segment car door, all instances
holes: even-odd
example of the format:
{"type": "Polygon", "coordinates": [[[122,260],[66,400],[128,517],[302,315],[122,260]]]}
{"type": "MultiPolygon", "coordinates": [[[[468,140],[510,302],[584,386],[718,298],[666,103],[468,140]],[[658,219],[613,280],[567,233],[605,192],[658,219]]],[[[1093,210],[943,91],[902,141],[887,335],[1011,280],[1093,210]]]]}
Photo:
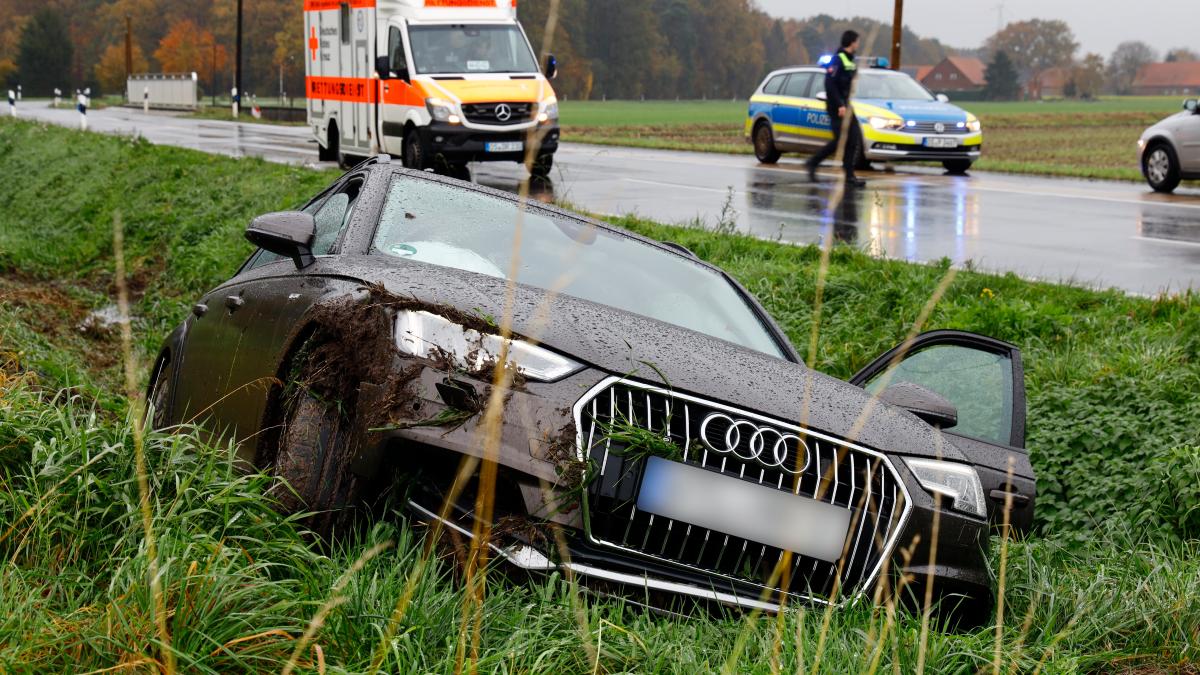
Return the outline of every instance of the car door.
{"type": "Polygon", "coordinates": [[[424,98],[421,92],[411,81],[413,73],[406,54],[402,27],[397,24],[392,24],[387,27],[386,48],[390,71],[387,78],[379,82],[380,89],[379,104],[381,151],[401,157],[403,150],[403,139],[405,124],[413,110],[423,110],[425,106],[424,98]]]}
{"type": "Polygon", "coordinates": [[[773,115],[776,138],[788,146],[797,147],[805,145],[806,141],[803,132],[803,124],[810,103],[805,99],[813,76],[812,72],[793,72],[784,84],[780,94],[780,100],[774,105],[773,115]]]}
{"type": "Polygon", "coordinates": [[[999,340],[962,331],[939,330],[921,334],[907,350],[901,345],[882,355],[849,380],[877,395],[888,386],[902,382],[910,382],[934,391],[954,404],[958,413],[958,425],[942,431],[977,469],[988,501],[988,515],[993,524],[1002,523],[1004,503],[1011,499],[1010,522],[1017,532],[1026,532],[1032,523],[1034,500],[1036,496],[1034,474],[1025,445],[1025,386],[1021,353],[1015,346],[999,340]]]}
{"type": "Polygon", "coordinates": [[[1179,140],[1179,156],[1181,167],[1184,173],[1191,174],[1200,174],[1200,107],[1194,107],[1189,114],[1182,116],[1176,128],[1176,135],[1179,140]]]}

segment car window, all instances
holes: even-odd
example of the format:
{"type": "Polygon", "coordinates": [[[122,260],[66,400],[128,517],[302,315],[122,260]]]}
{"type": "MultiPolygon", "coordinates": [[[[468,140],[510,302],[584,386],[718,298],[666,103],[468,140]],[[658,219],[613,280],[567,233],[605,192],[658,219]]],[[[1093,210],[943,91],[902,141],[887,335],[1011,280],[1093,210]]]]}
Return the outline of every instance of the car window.
{"type": "MultiPolygon", "coordinates": [[[[353,207],[362,185],[361,180],[353,180],[335,194],[323,200],[318,199],[304,207],[302,211],[313,214],[316,227],[313,245],[313,255],[329,255],[341,232],[349,222],[353,212],[353,207]]],[[[285,257],[265,250],[261,248],[244,267],[242,271],[247,271],[285,259],[285,257]]]]}
{"type": "Polygon", "coordinates": [[[572,219],[534,211],[520,212],[516,203],[479,192],[428,181],[397,179],[390,185],[374,240],[375,253],[507,279],[511,267],[517,221],[521,221],[516,282],[559,292],[681,326],[785,359],[777,342],[745,298],[719,271],[625,235],[572,219]]]}
{"type": "Polygon", "coordinates": [[[865,384],[866,389],[873,394],[879,394],[884,386],[904,382],[910,382],[927,388],[941,395],[957,407],[958,421],[952,432],[1007,446],[1011,441],[1013,406],[1013,363],[1008,356],[965,346],[944,344],[931,346],[909,355],[892,369],[883,371],[865,384]]]}
{"type": "Polygon", "coordinates": [[[806,97],[808,94],[809,86],[814,74],[806,72],[804,73],[793,73],[787,82],[783,91],[783,95],[794,97],[806,97]]]}
{"type": "Polygon", "coordinates": [[[785,73],[771,78],[763,88],[763,93],[771,95],[777,94],[780,92],[787,77],[785,73]]]}
{"type": "Polygon", "coordinates": [[[389,27],[388,48],[388,53],[390,56],[390,69],[395,72],[399,72],[407,68],[407,60],[404,52],[400,28],[393,26],[389,27]]]}
{"type": "Polygon", "coordinates": [[[858,77],[855,92],[855,96],[860,99],[914,100],[926,101],[934,101],[934,96],[920,84],[906,75],[881,72],[867,72],[858,77]]]}

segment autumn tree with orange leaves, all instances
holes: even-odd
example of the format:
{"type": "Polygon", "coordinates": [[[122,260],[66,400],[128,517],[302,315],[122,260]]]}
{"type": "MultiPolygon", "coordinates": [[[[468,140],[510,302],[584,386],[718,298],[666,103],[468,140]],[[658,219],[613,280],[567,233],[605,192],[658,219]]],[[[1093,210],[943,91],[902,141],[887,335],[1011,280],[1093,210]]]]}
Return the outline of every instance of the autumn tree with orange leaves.
{"type": "Polygon", "coordinates": [[[200,83],[207,89],[211,90],[214,85],[214,74],[219,76],[224,70],[228,61],[227,49],[223,45],[217,42],[210,31],[201,29],[195,22],[189,19],[182,19],[172,24],[159,43],[154,55],[163,71],[180,73],[193,72],[197,73],[200,83]]]}
{"type": "MultiPolygon", "coordinates": [[[[105,92],[116,93],[124,91],[127,74],[125,70],[125,55],[124,42],[111,44],[104,52],[94,69],[94,73],[96,78],[105,92]]],[[[134,44],[131,51],[133,74],[149,72],[149,64],[139,45],[134,44]]]]}

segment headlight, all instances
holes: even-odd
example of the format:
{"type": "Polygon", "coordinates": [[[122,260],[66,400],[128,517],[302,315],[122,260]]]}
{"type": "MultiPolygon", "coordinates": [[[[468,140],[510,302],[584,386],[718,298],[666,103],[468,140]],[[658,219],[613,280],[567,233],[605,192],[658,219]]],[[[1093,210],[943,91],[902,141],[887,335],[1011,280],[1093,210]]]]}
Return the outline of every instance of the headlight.
{"type": "Polygon", "coordinates": [[[932,493],[936,493],[951,498],[954,509],[982,517],[986,517],[986,506],[982,487],[976,470],[968,465],[940,460],[905,458],[905,462],[923,488],[932,493]]]}
{"type": "Polygon", "coordinates": [[[878,117],[873,116],[868,119],[872,127],[876,129],[890,129],[895,130],[904,128],[904,124],[903,120],[890,118],[878,117]]]}
{"type": "Polygon", "coordinates": [[[1137,147],[1138,145],[1139,150],[1145,147],[1145,140],[1141,138],[1139,138],[1137,142],[1137,147]]]}
{"type": "Polygon", "coordinates": [[[548,119],[557,119],[559,116],[559,107],[557,101],[551,101],[543,105],[542,112],[548,119]]]}
{"type": "MultiPolygon", "coordinates": [[[[421,358],[449,357],[456,367],[469,372],[481,372],[498,363],[503,340],[500,336],[477,331],[430,312],[406,310],[398,313],[396,320],[395,339],[399,352],[421,358]]],[[[554,381],[582,369],[582,364],[536,345],[522,340],[510,340],[507,354],[508,362],[525,378],[540,381],[554,381]]]]}
{"type": "Polygon", "coordinates": [[[426,107],[434,120],[441,122],[454,122],[458,117],[456,106],[451,102],[436,97],[432,97],[425,100],[426,107]]]}
{"type": "Polygon", "coordinates": [[[972,132],[977,132],[981,130],[981,122],[977,119],[973,120],[969,120],[967,123],[967,128],[972,132]]]}

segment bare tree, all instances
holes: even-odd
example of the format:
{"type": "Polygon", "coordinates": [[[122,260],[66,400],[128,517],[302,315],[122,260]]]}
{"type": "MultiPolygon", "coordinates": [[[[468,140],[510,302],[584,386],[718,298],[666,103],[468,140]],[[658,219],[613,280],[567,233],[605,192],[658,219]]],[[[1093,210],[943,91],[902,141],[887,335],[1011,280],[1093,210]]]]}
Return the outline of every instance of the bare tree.
{"type": "Polygon", "coordinates": [[[1110,57],[1107,68],[1107,74],[1109,85],[1113,92],[1119,94],[1129,94],[1132,90],[1132,84],[1141,66],[1158,61],[1159,56],[1157,51],[1149,45],[1140,41],[1126,41],[1118,45],[1110,57]]]}

